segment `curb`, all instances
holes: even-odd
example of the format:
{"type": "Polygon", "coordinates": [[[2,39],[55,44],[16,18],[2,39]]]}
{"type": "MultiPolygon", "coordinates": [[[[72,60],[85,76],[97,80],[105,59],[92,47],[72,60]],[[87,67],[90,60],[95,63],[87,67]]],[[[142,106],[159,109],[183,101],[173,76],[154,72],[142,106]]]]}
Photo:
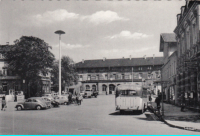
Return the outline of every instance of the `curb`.
{"type": "Polygon", "coordinates": [[[186,127],[175,125],[171,123],[167,122],[165,119],[164,120],[162,116],[160,116],[154,112],[154,113],[160,120],[161,121],[168,125],[169,126],[175,128],[186,130],[193,131],[200,132],[200,129],[199,129],[192,127],[186,127]]]}

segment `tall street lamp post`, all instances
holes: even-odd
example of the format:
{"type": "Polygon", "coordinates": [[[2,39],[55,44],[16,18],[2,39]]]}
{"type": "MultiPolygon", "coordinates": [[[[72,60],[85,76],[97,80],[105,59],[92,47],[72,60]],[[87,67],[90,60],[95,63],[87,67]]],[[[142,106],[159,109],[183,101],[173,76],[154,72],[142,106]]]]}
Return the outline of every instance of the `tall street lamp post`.
{"type": "Polygon", "coordinates": [[[61,38],[61,34],[65,34],[65,32],[61,30],[58,30],[54,33],[59,35],[59,95],[61,95],[61,48],[60,44],[61,38]]]}

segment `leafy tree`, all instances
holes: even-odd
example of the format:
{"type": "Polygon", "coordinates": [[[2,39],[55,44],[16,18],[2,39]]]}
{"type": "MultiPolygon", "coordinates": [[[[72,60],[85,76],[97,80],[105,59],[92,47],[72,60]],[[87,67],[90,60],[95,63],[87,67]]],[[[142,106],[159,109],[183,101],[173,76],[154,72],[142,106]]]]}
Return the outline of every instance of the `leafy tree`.
{"type": "Polygon", "coordinates": [[[30,84],[34,84],[35,82],[40,80],[42,75],[46,76],[50,70],[49,68],[51,68],[55,59],[54,55],[48,50],[52,48],[45,41],[35,37],[29,36],[22,36],[21,38],[14,41],[14,45],[10,46],[9,47],[4,49],[3,54],[8,64],[8,70],[10,70],[16,74],[22,78],[20,79],[25,79],[26,84],[30,87],[30,84]]]}
{"type": "MultiPolygon", "coordinates": [[[[77,84],[78,82],[78,75],[74,66],[74,62],[71,58],[67,56],[63,56],[61,59],[61,81],[62,91],[64,88],[64,86],[69,86],[73,84],[73,83],[77,84]]],[[[52,78],[51,78],[53,83],[55,84],[53,85],[58,85],[59,83],[59,61],[57,61],[59,60],[55,61],[51,72],[52,78]]]]}

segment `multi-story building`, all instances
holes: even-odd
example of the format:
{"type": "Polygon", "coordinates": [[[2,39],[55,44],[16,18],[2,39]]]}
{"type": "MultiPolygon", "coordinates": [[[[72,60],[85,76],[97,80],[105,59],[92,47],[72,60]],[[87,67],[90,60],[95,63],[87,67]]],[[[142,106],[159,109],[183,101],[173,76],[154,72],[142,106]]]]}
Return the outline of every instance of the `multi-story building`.
{"type": "Polygon", "coordinates": [[[177,25],[174,31],[176,35],[177,43],[177,53],[178,57],[177,70],[177,83],[178,87],[177,89],[179,93],[178,96],[178,100],[180,104],[184,97],[185,97],[186,102],[186,106],[191,108],[193,107],[197,108],[200,103],[200,90],[198,84],[199,83],[198,79],[199,71],[200,70],[198,67],[199,63],[200,41],[199,34],[200,26],[199,28],[200,22],[199,24],[200,8],[200,2],[198,1],[192,1],[186,0],[186,5],[181,7],[181,13],[177,15],[177,25]]]}
{"type": "Polygon", "coordinates": [[[113,59],[105,59],[107,58],[96,60],[82,60],[82,62],[77,63],[76,66],[79,76],[79,81],[82,82],[82,90],[87,89],[91,89],[98,90],[100,95],[101,94],[106,94],[106,92],[109,94],[114,94],[115,92],[116,87],[121,84],[129,84],[134,81],[144,81],[145,85],[148,86],[150,90],[157,94],[157,90],[162,88],[158,88],[154,85],[154,81],[156,81],[160,80],[161,76],[160,70],[163,64],[163,57],[149,57],[137,58],[133,58],[129,57],[131,58],[113,59]]]}
{"type": "MultiPolygon", "coordinates": [[[[28,92],[28,88],[25,80],[22,78],[16,75],[16,74],[9,70],[7,70],[7,65],[8,65],[5,58],[2,56],[2,52],[3,48],[6,48],[12,45],[0,45],[0,94],[11,95],[16,95],[13,93],[18,92],[23,92],[23,94],[27,96],[31,96],[31,92],[28,92]]],[[[38,81],[39,85],[36,87],[37,93],[37,95],[41,95],[45,93],[51,93],[51,87],[50,78],[50,74],[44,76],[41,74],[40,73],[41,79],[42,80],[38,81]]]]}
{"type": "Polygon", "coordinates": [[[160,35],[160,52],[163,52],[164,59],[164,63],[162,67],[161,74],[161,78],[162,88],[166,97],[165,98],[166,101],[171,103],[173,104],[177,104],[177,94],[176,75],[177,57],[177,45],[175,35],[174,33],[164,33],[160,35]]]}

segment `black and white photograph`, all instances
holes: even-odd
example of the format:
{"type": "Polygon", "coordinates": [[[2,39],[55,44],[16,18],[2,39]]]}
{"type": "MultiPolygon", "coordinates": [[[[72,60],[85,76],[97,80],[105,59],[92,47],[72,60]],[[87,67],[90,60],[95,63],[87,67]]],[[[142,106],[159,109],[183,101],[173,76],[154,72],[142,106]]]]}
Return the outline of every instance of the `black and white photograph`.
{"type": "Polygon", "coordinates": [[[200,0],[0,0],[0,124],[0,135],[200,135],[200,0]]]}

